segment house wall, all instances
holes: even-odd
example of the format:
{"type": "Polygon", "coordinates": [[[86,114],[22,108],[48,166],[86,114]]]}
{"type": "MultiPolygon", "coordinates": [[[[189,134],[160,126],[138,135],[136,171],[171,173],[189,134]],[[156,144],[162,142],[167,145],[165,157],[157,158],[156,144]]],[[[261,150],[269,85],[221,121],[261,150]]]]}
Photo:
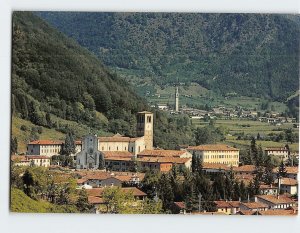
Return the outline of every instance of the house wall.
{"type": "Polygon", "coordinates": [[[202,159],[203,163],[218,163],[230,165],[234,166],[238,166],[239,164],[239,151],[207,151],[191,150],[187,150],[192,154],[194,153],[202,159]]]}

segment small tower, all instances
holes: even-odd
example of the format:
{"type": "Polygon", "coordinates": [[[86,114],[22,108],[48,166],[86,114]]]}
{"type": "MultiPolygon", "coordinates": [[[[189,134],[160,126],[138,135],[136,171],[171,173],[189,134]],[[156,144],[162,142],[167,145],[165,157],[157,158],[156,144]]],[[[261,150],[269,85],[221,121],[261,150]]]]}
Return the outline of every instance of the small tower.
{"type": "Polygon", "coordinates": [[[178,86],[176,86],[175,93],[175,111],[178,112],[179,110],[179,91],[178,86]]]}
{"type": "Polygon", "coordinates": [[[144,136],[145,140],[145,145],[147,150],[152,150],[153,148],[153,114],[152,112],[144,111],[142,112],[138,112],[137,117],[137,136],[140,137],[144,136]]]}

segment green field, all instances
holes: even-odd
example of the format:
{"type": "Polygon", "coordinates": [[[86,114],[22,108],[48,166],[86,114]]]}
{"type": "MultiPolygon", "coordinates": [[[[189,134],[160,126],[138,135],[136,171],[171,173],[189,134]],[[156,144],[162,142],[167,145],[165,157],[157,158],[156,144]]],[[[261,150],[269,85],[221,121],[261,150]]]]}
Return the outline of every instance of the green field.
{"type": "MultiPolygon", "coordinates": [[[[222,126],[227,128],[230,134],[240,133],[244,132],[244,134],[250,134],[254,136],[256,136],[259,132],[261,136],[266,135],[270,133],[278,133],[282,132],[286,129],[291,128],[296,132],[297,132],[297,128],[293,128],[293,123],[287,123],[283,124],[280,126],[271,125],[265,122],[256,121],[250,120],[231,119],[233,120],[227,119],[223,119],[219,120],[215,120],[217,121],[215,123],[216,127],[222,126]]],[[[204,122],[203,120],[199,119],[192,119],[192,124],[198,127],[203,127],[209,124],[207,123],[209,122],[204,122]]]]}
{"type": "MultiPolygon", "coordinates": [[[[270,133],[277,133],[284,132],[285,129],[292,128],[294,132],[298,132],[298,128],[293,128],[293,123],[287,123],[280,126],[275,126],[264,122],[248,120],[241,120],[237,119],[231,120],[216,120],[215,125],[217,127],[223,126],[227,129],[228,133],[226,137],[226,142],[232,145],[235,145],[239,147],[243,147],[250,144],[250,140],[236,140],[237,136],[233,136],[238,133],[243,133],[247,135],[257,136],[258,132],[262,136],[268,135],[270,133]]],[[[269,147],[278,147],[283,146],[288,142],[278,142],[258,140],[256,144],[261,144],[262,148],[269,147]]],[[[192,119],[192,124],[197,127],[203,127],[208,125],[209,123],[199,119],[192,119]]],[[[298,151],[299,143],[292,143],[294,144],[289,144],[291,149],[294,151],[298,151]]]]}

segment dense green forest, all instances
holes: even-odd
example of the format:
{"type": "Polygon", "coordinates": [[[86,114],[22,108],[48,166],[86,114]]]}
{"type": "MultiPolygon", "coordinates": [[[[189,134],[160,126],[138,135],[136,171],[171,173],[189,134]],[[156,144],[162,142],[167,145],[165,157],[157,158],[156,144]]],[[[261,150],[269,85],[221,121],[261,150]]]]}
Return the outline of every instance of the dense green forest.
{"type": "Polygon", "coordinates": [[[13,16],[13,49],[12,72],[12,111],[23,119],[27,119],[37,125],[52,127],[59,127],[51,119],[51,114],[67,120],[76,121],[87,125],[92,128],[101,129],[107,128],[107,119],[119,119],[127,122],[131,119],[135,119],[135,113],[148,107],[144,101],[136,95],[123,79],[119,78],[102,65],[97,58],[88,51],[82,48],[73,41],[69,39],[62,34],[48,26],[45,22],[30,13],[21,12],[23,13],[16,12],[13,16]]]}
{"type": "Polygon", "coordinates": [[[145,13],[100,13],[66,12],[39,12],[38,15],[91,51],[107,65],[122,75],[131,75],[141,82],[146,78],[151,79],[153,83],[163,86],[173,84],[177,78],[184,83],[196,82],[204,87],[222,95],[235,92],[239,95],[255,96],[283,102],[299,88],[299,17],[290,15],[260,14],[219,14],[145,13]]]}
{"type": "MultiPolygon", "coordinates": [[[[39,139],[40,135],[57,135],[53,132],[47,132],[47,128],[56,130],[64,134],[72,131],[78,139],[89,132],[104,133],[119,133],[129,136],[136,136],[136,112],[150,109],[144,100],[136,95],[126,81],[110,71],[92,53],[50,26],[38,17],[28,12],[14,12],[13,17],[12,98],[13,130],[13,139],[20,142],[39,139]],[[33,127],[27,122],[33,123],[33,127]],[[25,133],[28,137],[24,138],[25,133]]],[[[178,144],[188,143],[193,140],[193,134],[189,119],[184,116],[172,118],[163,113],[155,111],[155,118],[154,122],[155,132],[154,142],[156,146],[167,148],[174,148],[178,144]]]]}

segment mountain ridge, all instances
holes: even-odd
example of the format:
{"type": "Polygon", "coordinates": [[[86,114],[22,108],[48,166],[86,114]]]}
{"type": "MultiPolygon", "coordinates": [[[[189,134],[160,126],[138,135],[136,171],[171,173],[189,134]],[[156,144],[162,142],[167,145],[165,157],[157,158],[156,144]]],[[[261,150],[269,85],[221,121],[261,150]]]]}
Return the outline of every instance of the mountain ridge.
{"type": "Polygon", "coordinates": [[[299,25],[297,16],[257,14],[210,14],[182,13],[102,13],[62,12],[38,12],[37,14],[62,32],[75,39],[80,44],[96,54],[104,63],[121,75],[131,74],[143,82],[144,77],[151,77],[153,83],[161,85],[171,85],[176,82],[175,78],[179,78],[181,82],[195,82],[222,95],[228,93],[235,92],[240,95],[255,96],[279,101],[283,101],[292,93],[299,89],[298,81],[299,67],[299,25]]]}

